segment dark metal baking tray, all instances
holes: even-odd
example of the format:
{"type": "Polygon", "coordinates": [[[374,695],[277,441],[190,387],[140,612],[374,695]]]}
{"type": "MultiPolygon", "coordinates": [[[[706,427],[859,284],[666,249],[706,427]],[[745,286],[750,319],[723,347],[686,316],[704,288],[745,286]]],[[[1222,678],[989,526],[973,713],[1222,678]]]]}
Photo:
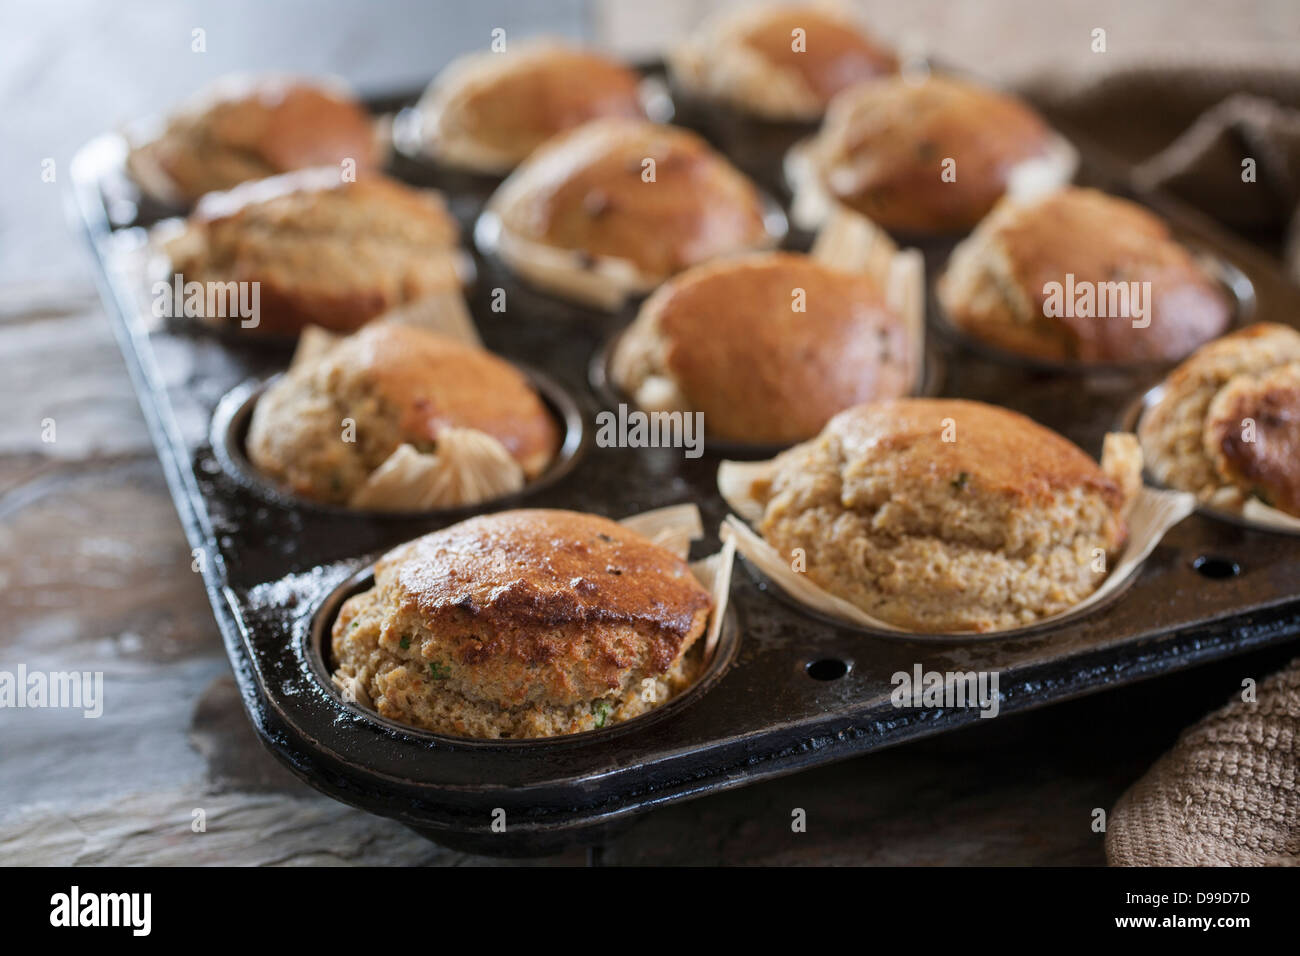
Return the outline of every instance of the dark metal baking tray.
{"type": "MultiPolygon", "coordinates": [[[[1300,636],[1300,540],[1193,515],[1169,533],[1123,597],[1095,614],[1021,638],[938,643],[874,638],[814,616],[773,594],[744,564],[737,565],[725,653],[709,684],[653,718],[570,738],[531,742],[466,742],[399,727],[345,703],[326,682],[316,643],[341,588],[354,587],[376,556],[391,546],[452,522],[458,515],[354,516],[273,501],[223,467],[210,442],[213,416],[224,396],[283,370],[289,353],[179,325],[147,322],[138,313],[121,272],[114,232],[149,223],[170,211],[140,205],[122,176],[120,143],[110,136],[88,144],[74,162],[70,205],[95,254],[104,298],[190,544],[204,553],[203,577],[249,715],[263,743],[309,784],[342,801],[398,820],[447,845],[488,853],[539,853],[598,839],[650,809],[959,727],[980,719],[974,709],[896,710],[889,701],[890,675],[919,663],[928,671],[1000,671],[1001,713],[1014,713],[1300,636]],[[505,832],[491,828],[497,809],[505,811],[505,832]]],[[[1124,408],[1162,376],[1162,368],[1062,371],[997,360],[972,350],[931,322],[931,345],[942,357],[941,393],[1003,403],[1065,433],[1094,455],[1124,408]]],[[[588,382],[589,365],[634,312],[610,316],[570,306],[519,284],[490,258],[481,257],[470,305],[488,347],[540,371],[569,393],[590,425],[601,399],[588,382]],[[494,314],[487,303],[495,287],[507,290],[508,311],[494,314]]],[[[615,517],[688,500],[700,504],[708,534],[695,553],[713,552],[724,506],[715,490],[716,451],[693,461],[670,449],[605,449],[586,444],[560,479],[521,500],[530,505],[590,510],[615,517]]],[[[1292,323],[1300,318],[1300,294],[1266,258],[1168,199],[1139,196],[1172,220],[1180,233],[1234,265],[1253,284],[1257,319],[1292,323]]],[[[785,196],[779,176],[782,135],[727,117],[725,142],[773,195],[785,196]]],[[[1084,144],[1081,180],[1127,194],[1122,170],[1084,144]]],[[[451,187],[466,180],[398,155],[391,172],[415,184],[451,187]]],[[[486,190],[451,197],[467,238],[486,190]]],[[[924,249],[931,278],[952,244],[927,243],[924,249]]],[[[415,93],[370,101],[378,113],[415,101],[415,93]]],[[[696,109],[678,116],[718,135],[696,109]]]]}

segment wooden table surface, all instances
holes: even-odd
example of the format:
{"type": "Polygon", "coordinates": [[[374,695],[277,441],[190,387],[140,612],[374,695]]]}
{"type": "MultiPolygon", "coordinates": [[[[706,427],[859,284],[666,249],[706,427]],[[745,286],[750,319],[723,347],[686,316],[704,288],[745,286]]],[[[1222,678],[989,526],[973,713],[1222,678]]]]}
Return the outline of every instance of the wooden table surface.
{"type": "MultiPolygon", "coordinates": [[[[413,0],[400,4],[421,30],[350,16],[337,0],[277,5],[275,19],[245,0],[200,8],[77,3],[0,14],[0,106],[21,134],[0,162],[6,183],[17,184],[0,225],[0,400],[7,413],[0,417],[0,669],[103,671],[106,709],[97,720],[70,711],[0,709],[0,863],[457,864],[497,862],[442,849],[396,824],[337,804],[289,776],[256,742],[241,708],[215,626],[109,327],[60,212],[59,187],[36,184],[42,157],[65,160],[90,135],[142,109],[160,109],[209,76],[236,67],[332,68],[372,87],[429,75],[451,52],[474,41],[447,31],[458,23],[475,37],[497,21],[580,32],[583,5],[577,0],[515,6],[487,0],[456,20],[413,0]],[[215,41],[207,57],[189,56],[186,37],[201,20],[215,41]],[[195,808],[206,811],[206,832],[190,829],[195,808]]],[[[1093,808],[1108,808],[1186,726],[1298,652],[1294,644],[1036,712],[980,722],[968,730],[655,812],[593,855],[578,850],[534,863],[1102,864],[1102,835],[1092,830],[1093,808]],[[807,811],[807,832],[790,832],[793,809],[807,811]]],[[[1300,10],[1291,0],[1258,0],[1223,10],[1207,2],[1104,0],[1060,14],[1032,0],[990,0],[977,6],[921,0],[911,5],[872,3],[871,12],[891,39],[919,31],[938,55],[1004,81],[1077,60],[1088,69],[1212,41],[1214,52],[1281,49],[1296,33],[1300,10]],[[1115,54],[1108,59],[1091,57],[1079,40],[1094,22],[1110,28],[1115,54]],[[986,56],[988,36],[1013,37],[998,58],[986,56]]],[[[711,0],[666,0],[655,22],[692,21],[711,0]]],[[[637,34],[634,16],[602,23],[600,30],[637,34]]]]}

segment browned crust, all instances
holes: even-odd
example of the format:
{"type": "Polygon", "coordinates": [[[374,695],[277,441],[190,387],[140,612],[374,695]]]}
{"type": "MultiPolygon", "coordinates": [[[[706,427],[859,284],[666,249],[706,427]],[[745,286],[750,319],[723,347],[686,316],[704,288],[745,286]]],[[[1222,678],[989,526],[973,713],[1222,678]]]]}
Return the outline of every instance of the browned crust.
{"type": "Polygon", "coordinates": [[[463,344],[420,328],[389,322],[373,323],[339,343],[326,357],[319,373],[326,381],[352,377],[360,382],[360,390],[399,410],[402,439],[416,446],[436,441],[442,429],[460,427],[476,429],[497,438],[532,478],[539,474],[554,457],[560,440],[557,422],[521,372],[507,362],[481,348],[463,344]]]}
{"type": "Polygon", "coordinates": [[[981,239],[994,245],[1029,312],[1026,316],[1005,295],[995,298],[990,308],[952,299],[945,303],[954,322],[979,339],[1018,353],[1051,360],[1106,361],[1168,361],[1178,359],[1225,331],[1231,319],[1229,300],[1188,251],[1173,238],[1163,220],[1137,204],[1090,189],[1065,188],[1037,202],[1013,208],[1011,215],[990,217],[989,234],[981,239]],[[1073,273],[1075,283],[1151,282],[1150,325],[1135,328],[1131,317],[1045,316],[1046,284],[1065,283],[1067,273],[1073,273]]]}
{"type": "Polygon", "coordinates": [[[721,261],[694,268],[658,290],[646,304],[640,322],[656,327],[665,349],[666,368],[693,409],[703,413],[706,430],[715,437],[754,442],[786,443],[811,437],[838,411],[869,400],[897,397],[907,392],[913,360],[903,323],[885,304],[883,292],[870,277],[831,269],[804,255],[774,252],[721,261]],[[802,289],[806,311],[793,310],[795,289],[802,289]]]}
{"type": "Polygon", "coordinates": [[[892,51],[843,18],[829,15],[808,6],[784,6],[765,12],[741,37],[743,43],[757,52],[776,68],[790,70],[798,74],[824,105],[842,90],[862,81],[896,72],[899,64],[892,51]],[[805,30],[806,46],[803,52],[793,50],[792,31],[797,28],[805,30]]]}
{"type": "MultiPolygon", "coordinates": [[[[655,660],[666,666],[675,656],[676,648],[694,629],[698,612],[710,608],[711,599],[684,561],[614,521],[599,516],[562,510],[524,509],[477,517],[424,537],[387,554],[376,567],[378,577],[393,571],[396,583],[424,614],[432,616],[450,610],[470,613],[477,620],[505,626],[533,625],[544,628],[572,624],[591,627],[606,623],[649,624],[656,630],[660,646],[655,660]]],[[[548,656],[554,649],[538,646],[535,653],[548,656]]]]}
{"type": "Polygon", "coordinates": [[[768,240],[760,197],[750,181],[695,134],[679,128],[629,120],[609,119],[596,121],[557,137],[534,153],[502,186],[492,202],[506,227],[526,239],[592,256],[612,257],[632,262],[646,275],[663,278],[700,261],[764,244],[768,240]],[[655,160],[655,182],[643,182],[643,160],[655,160]]]}
{"type": "Polygon", "coordinates": [[[1005,192],[1011,170],[1023,161],[1047,155],[1054,139],[1050,129],[1029,107],[1014,97],[938,76],[921,81],[899,77],[866,82],[845,91],[833,101],[825,125],[814,148],[814,161],[824,169],[837,160],[869,160],[869,173],[851,189],[840,188],[833,182],[825,183],[835,197],[891,231],[927,233],[959,232],[972,228],[1005,192]],[[940,180],[945,158],[956,160],[956,181],[940,180]]]}
{"type": "Polygon", "coordinates": [[[355,182],[343,182],[335,170],[316,168],[245,184],[230,192],[207,195],[190,218],[185,236],[169,246],[173,269],[190,281],[259,282],[260,322],[254,331],[260,334],[295,334],[308,323],[339,332],[351,332],[382,313],[403,304],[460,289],[455,251],[458,229],[438,194],[412,188],[375,173],[355,182]]]}
{"type": "MultiPolygon", "coordinates": [[[[643,118],[644,112],[639,95],[640,77],[632,70],[601,55],[581,50],[554,48],[540,55],[523,58],[456,104],[455,121],[470,137],[492,147],[511,153],[521,160],[551,136],[600,117],[643,118]]],[[[457,95],[454,88],[446,93],[450,99],[457,95]]]]}
{"type": "Polygon", "coordinates": [[[1213,402],[1206,428],[1206,447],[1215,457],[1216,467],[1223,478],[1272,507],[1300,516],[1300,363],[1290,363],[1258,376],[1243,376],[1230,382],[1213,402]],[[1253,424],[1253,434],[1248,439],[1245,425],[1248,418],[1253,424]]]}
{"type": "Polygon", "coordinates": [[[210,191],[228,189],[245,180],[313,166],[338,164],[352,158],[361,174],[376,168],[380,162],[373,123],[359,101],[306,82],[267,78],[237,96],[216,98],[204,108],[174,116],[160,138],[143,146],[189,202],[210,191]]]}
{"type": "Polygon", "coordinates": [[[838,435],[845,449],[871,449],[872,458],[893,457],[893,473],[899,486],[956,482],[990,496],[1001,496],[1024,504],[1051,503],[1061,491],[1087,490],[1099,493],[1117,514],[1124,503],[1122,491],[1087,454],[1063,436],[1012,410],[979,402],[956,399],[906,398],[860,406],[840,414],[827,426],[838,435]],[[954,441],[944,441],[949,421],[954,441]]]}
{"type": "Polygon", "coordinates": [[[663,674],[704,631],[713,601],[683,560],[615,522],[594,515],[558,510],[519,510],[478,517],[425,536],[390,552],[375,565],[376,589],[348,600],[334,626],[335,642],[378,597],[393,621],[418,634],[411,637],[450,662],[456,684],[469,692],[509,704],[528,699],[557,704],[591,698],[622,686],[630,673],[663,674]]]}
{"type": "Polygon", "coordinates": [[[1166,393],[1180,393],[1197,384],[1203,379],[1220,387],[1233,375],[1240,371],[1232,361],[1236,353],[1244,347],[1266,342],[1288,361],[1299,348],[1296,340],[1300,333],[1290,326],[1274,322],[1257,322],[1207,344],[1198,350],[1169,374],[1164,383],[1166,393]]]}

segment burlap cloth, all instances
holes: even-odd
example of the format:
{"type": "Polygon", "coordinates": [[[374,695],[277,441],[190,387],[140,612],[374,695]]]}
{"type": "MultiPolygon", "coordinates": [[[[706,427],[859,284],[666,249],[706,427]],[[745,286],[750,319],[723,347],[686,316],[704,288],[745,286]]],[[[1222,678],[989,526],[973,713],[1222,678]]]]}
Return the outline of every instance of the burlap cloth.
{"type": "MultiPolygon", "coordinates": [[[[1293,277],[1300,277],[1300,55],[1285,61],[1226,64],[1155,62],[1108,73],[1040,76],[1021,90],[1063,126],[1134,166],[1134,185],[1168,190],[1283,260],[1293,277]],[[1255,160],[1255,182],[1242,181],[1242,160],[1255,160]]],[[[1286,669],[1259,683],[1256,703],[1235,701],[1184,732],[1175,746],[1124,794],[1109,816],[1105,848],[1111,865],[1299,865],[1300,861],[1300,664],[1299,658],[1286,669]]]]}
{"type": "Polygon", "coordinates": [[[1134,185],[1159,188],[1174,194],[1284,260],[1291,274],[1300,280],[1300,88],[1300,46],[1295,55],[1284,60],[1224,64],[1149,62],[1137,67],[1096,74],[1043,75],[1026,84],[1021,91],[1060,122],[1125,161],[1135,164],[1134,185]],[[1254,182],[1243,181],[1243,159],[1254,159],[1254,182]]]}
{"type": "Polygon", "coordinates": [[[1300,659],[1258,684],[1255,702],[1234,701],[1182,733],[1176,745],[1122,796],[1109,816],[1105,842],[1108,861],[1115,866],[1300,865],[1300,663],[1300,659]]]}

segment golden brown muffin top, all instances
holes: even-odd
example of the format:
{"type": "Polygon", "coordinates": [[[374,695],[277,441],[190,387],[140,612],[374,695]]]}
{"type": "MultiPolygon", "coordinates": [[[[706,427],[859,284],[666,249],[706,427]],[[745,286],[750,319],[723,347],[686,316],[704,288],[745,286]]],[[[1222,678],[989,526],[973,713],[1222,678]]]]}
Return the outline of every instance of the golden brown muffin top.
{"type": "Polygon", "coordinates": [[[906,398],[858,406],[834,417],[826,428],[839,438],[847,461],[890,462],[891,488],[945,483],[1028,505],[1050,502],[1057,494],[1080,489],[1100,493],[1116,512],[1124,505],[1120,486],[1104,474],[1097,462],[1066,438],[1020,414],[1004,408],[973,401],[954,399],[906,398]]]}
{"type": "Polygon", "coordinates": [[[359,173],[371,170],[379,163],[372,119],[354,98],[309,82],[280,78],[261,78],[225,88],[219,86],[189,109],[172,118],[156,145],[155,158],[161,167],[190,200],[210,190],[228,189],[245,180],[312,166],[340,164],[344,159],[355,159],[359,173]],[[222,164],[220,158],[228,151],[239,163],[222,164]]]}
{"type": "Polygon", "coordinates": [[[1150,326],[1137,328],[1130,319],[1062,315],[1051,319],[1064,326],[1071,343],[1071,356],[1086,361],[1133,360],[1147,358],[1179,358],[1196,346],[1222,333],[1231,319],[1227,299],[1186,248],[1173,239],[1164,221],[1141,205],[1091,189],[1065,188],[1025,206],[996,226],[993,238],[1002,245],[1013,278],[1041,316],[1047,296],[1043,289],[1048,282],[1064,283],[1069,272],[1077,283],[1151,282],[1152,301],[1148,302],[1150,326]]]}
{"type": "Polygon", "coordinates": [[[336,169],[322,166],[277,176],[204,197],[192,215],[190,220],[207,223],[233,223],[249,230],[281,230],[288,235],[321,232],[357,236],[391,235],[445,246],[456,243],[459,228],[437,193],[418,189],[378,173],[355,181],[345,181],[336,169]]]}
{"type": "Polygon", "coordinates": [[[861,81],[896,72],[898,64],[892,52],[867,35],[850,21],[807,6],[781,6],[758,14],[754,24],[740,33],[742,42],[776,67],[796,71],[824,104],[840,91],[861,81]],[[792,33],[797,28],[805,31],[805,46],[802,52],[794,50],[792,33]]]}
{"type": "Polygon", "coordinates": [[[446,428],[473,428],[497,438],[531,477],[535,477],[553,458],[559,443],[558,423],[522,373],[511,364],[481,348],[464,344],[415,326],[383,321],[370,324],[333,346],[309,372],[337,395],[364,395],[398,411],[401,439],[423,451],[446,428]]]}
{"type": "Polygon", "coordinates": [[[1244,374],[1233,379],[1220,391],[1211,404],[1205,430],[1206,449],[1213,457],[1223,477],[1272,507],[1300,517],[1300,362],[1293,362],[1259,374],[1244,374]]]}
{"type": "Polygon", "coordinates": [[[642,626],[650,648],[625,650],[623,656],[638,657],[647,649],[654,668],[661,673],[675,660],[684,643],[700,633],[701,613],[712,607],[712,599],[683,560],[610,519],[579,512],[537,509],[508,511],[477,517],[425,536],[390,552],[376,565],[376,580],[390,576],[403,599],[432,621],[448,613],[490,626],[496,640],[479,648],[470,663],[501,655],[542,663],[562,656],[578,662],[597,650],[602,625],[642,626]]]}
{"type": "Polygon", "coordinates": [[[825,184],[836,198],[887,228],[903,231],[932,232],[960,231],[974,226],[1005,192],[1012,169],[1021,162],[1046,155],[1054,142],[1052,132],[1033,110],[1016,98],[945,77],[933,76],[924,79],[892,77],[860,84],[835,97],[814,147],[814,160],[824,173],[836,164],[853,168],[824,176],[825,184]],[[941,180],[944,159],[956,160],[956,179],[952,183],[941,180]]]}
{"type": "Polygon", "coordinates": [[[646,302],[645,315],[657,325],[664,346],[667,369],[693,408],[703,413],[706,430],[716,437],[745,441],[781,443],[800,440],[815,434],[837,411],[866,401],[901,396],[909,387],[913,358],[902,321],[886,306],[882,289],[868,276],[831,269],[805,255],[773,252],[720,261],[694,268],[662,287],[646,302]],[[805,311],[794,311],[794,290],[802,290],[805,311]]]}
{"type": "Polygon", "coordinates": [[[639,95],[640,77],[633,70],[593,52],[550,45],[544,49],[514,57],[509,53],[492,55],[500,60],[503,66],[482,83],[467,83],[459,90],[455,84],[442,95],[455,104],[454,125],[481,142],[522,158],[555,134],[600,117],[643,118],[644,112],[639,95]]]}
{"type": "Polygon", "coordinates": [[[606,119],[592,122],[553,139],[533,153],[501,186],[492,202],[506,228],[526,239],[592,256],[614,257],[632,262],[647,276],[665,277],[708,258],[764,244],[768,239],[761,200],[753,184],[697,135],[680,128],[634,120],[606,119]],[[647,159],[654,159],[654,181],[643,180],[647,159]]]}
{"type": "Polygon", "coordinates": [[[228,192],[206,195],[190,218],[185,233],[167,246],[174,270],[196,281],[255,281],[260,283],[260,323],[255,331],[264,334],[295,334],[308,323],[347,333],[390,308],[460,288],[455,246],[459,229],[438,194],[413,188],[375,173],[355,182],[343,182],[337,170],[322,166],[244,184],[228,192]]]}

